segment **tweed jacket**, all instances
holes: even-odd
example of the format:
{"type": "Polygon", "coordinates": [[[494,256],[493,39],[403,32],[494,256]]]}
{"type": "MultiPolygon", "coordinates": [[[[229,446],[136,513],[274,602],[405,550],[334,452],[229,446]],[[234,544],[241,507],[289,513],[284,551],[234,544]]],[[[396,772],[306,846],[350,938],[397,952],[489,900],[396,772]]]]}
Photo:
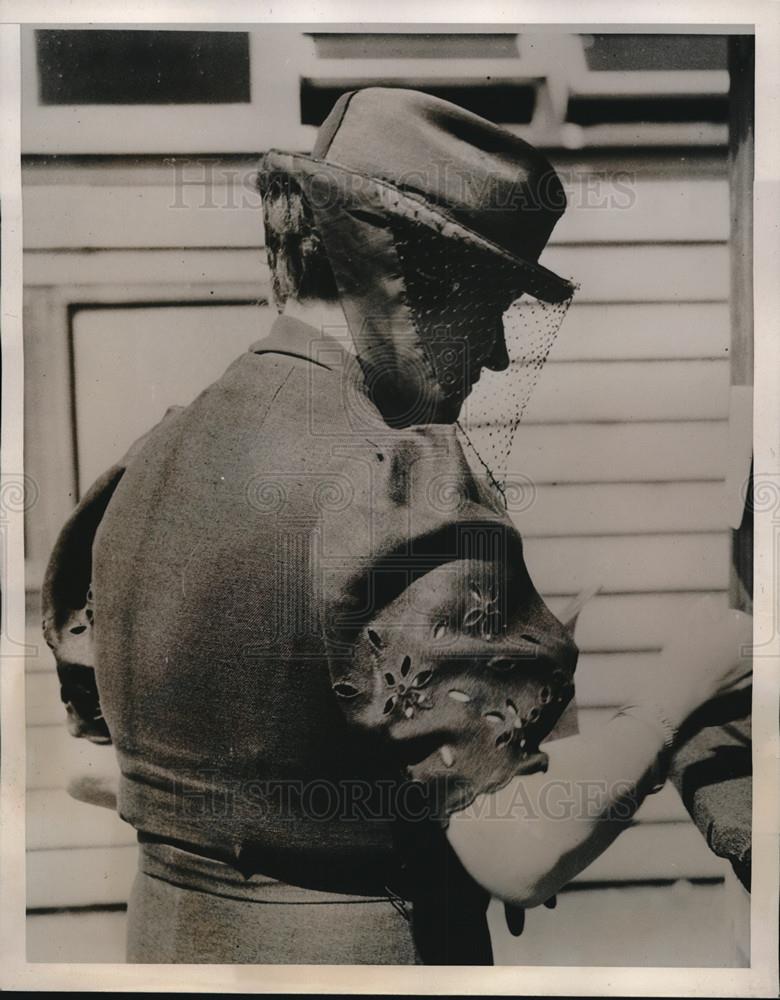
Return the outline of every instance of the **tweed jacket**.
{"type": "Polygon", "coordinates": [[[519,535],[502,506],[473,475],[451,426],[388,428],[369,399],[356,359],[306,324],[280,316],[268,338],[255,345],[187,407],[174,409],[85,495],[57,542],[44,585],[44,631],[57,659],[62,694],[74,734],[114,743],[122,770],[118,812],[147,837],[199,846],[246,869],[307,886],[366,893],[392,881],[399,852],[399,819],[440,819],[516,775],[545,767],[533,726],[548,733],[573,693],[574,647],[564,629],[549,614],[528,579],[519,535]],[[542,637],[552,656],[530,663],[551,681],[530,705],[522,650],[542,637]]]}

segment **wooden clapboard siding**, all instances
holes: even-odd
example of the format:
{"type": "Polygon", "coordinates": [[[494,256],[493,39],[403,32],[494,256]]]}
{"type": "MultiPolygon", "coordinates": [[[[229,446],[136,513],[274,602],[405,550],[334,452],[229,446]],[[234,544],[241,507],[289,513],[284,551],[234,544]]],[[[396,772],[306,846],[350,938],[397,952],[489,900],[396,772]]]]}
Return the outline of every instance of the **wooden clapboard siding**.
{"type": "MultiPolygon", "coordinates": [[[[551,365],[542,373],[522,420],[526,426],[539,423],[722,420],[728,416],[728,361],[683,360],[679,361],[593,361],[551,365]]],[[[501,422],[502,400],[492,393],[492,406],[481,405],[480,418],[488,423],[501,422]]]]}
{"type": "MultiPolygon", "coordinates": [[[[536,535],[552,535],[657,534],[664,529],[675,533],[724,530],[723,489],[721,480],[684,482],[678,481],[629,482],[561,483],[561,474],[555,484],[535,483],[533,496],[528,508],[513,513],[514,520],[525,537],[536,535]]],[[[687,478],[683,468],[679,478],[687,478]]]]}
{"type": "Polygon", "coordinates": [[[25,673],[26,720],[28,729],[40,726],[61,726],[64,719],[64,707],[59,697],[59,686],[56,679],[53,675],[53,669],[25,673]]]}
{"type": "MultiPolygon", "coordinates": [[[[687,244],[619,246],[597,245],[569,247],[564,245],[554,246],[546,250],[540,262],[564,275],[574,275],[581,286],[577,294],[577,302],[722,302],[727,300],[728,276],[728,254],[725,245],[687,244]]],[[[141,258],[132,250],[107,250],[99,252],[29,251],[26,256],[25,280],[30,287],[81,283],[87,274],[91,284],[122,284],[130,273],[141,283],[159,284],[189,282],[198,285],[257,281],[259,289],[267,286],[267,266],[261,249],[225,248],[218,251],[195,249],[147,249],[141,258]]]]}
{"type": "Polygon", "coordinates": [[[226,167],[209,170],[197,164],[189,167],[172,165],[167,172],[159,168],[150,178],[154,183],[120,185],[92,184],[26,184],[23,195],[23,208],[25,215],[25,247],[29,249],[75,249],[157,247],[259,247],[264,244],[263,223],[259,197],[250,187],[253,168],[247,164],[238,183],[230,183],[226,167]],[[53,224],[52,220],[67,220],[67,227],[53,224]]]}
{"type": "MultiPolygon", "coordinates": [[[[626,595],[597,595],[583,608],[577,623],[577,643],[582,652],[592,652],[660,649],[665,641],[669,620],[680,611],[680,594],[654,594],[642,593],[626,595]]],[[[554,613],[561,614],[567,599],[555,598],[548,601],[554,613]]],[[[725,590],[712,595],[719,606],[727,608],[727,596],[725,590]]]]}
{"type": "MultiPolygon", "coordinates": [[[[262,213],[253,180],[257,165],[250,159],[239,163],[172,163],[167,167],[107,167],[90,184],[80,182],[72,167],[48,168],[26,167],[23,176],[24,243],[28,250],[158,247],[257,247],[263,245],[262,213]]],[[[724,242],[728,236],[728,183],[722,179],[691,180],[635,179],[626,173],[613,179],[562,173],[570,207],[553,232],[551,244],[631,242],[724,242]]]]}
{"type": "Polygon", "coordinates": [[[121,286],[132,273],[135,284],[159,286],[187,284],[212,287],[235,284],[255,284],[259,296],[268,288],[268,271],[264,253],[259,249],[243,249],[225,248],[218,251],[194,249],[109,250],[101,252],[28,252],[25,257],[25,281],[28,286],[112,285],[121,286]]]}
{"type": "Polygon", "coordinates": [[[585,244],[574,247],[563,245],[552,246],[543,252],[540,262],[557,273],[574,278],[580,286],[577,296],[579,302],[722,301],[727,300],[728,278],[728,251],[724,245],[707,243],[679,244],[645,244],[639,242],[626,246],[585,244]]]}
{"type": "Polygon", "coordinates": [[[110,747],[71,737],[62,723],[29,727],[27,734],[27,789],[65,789],[73,775],[81,774],[90,776],[111,775],[113,767],[114,752],[110,747]]]}
{"type": "MultiPolygon", "coordinates": [[[[702,970],[694,977],[700,981],[708,977],[705,969],[732,965],[749,966],[749,957],[736,963],[732,957],[734,935],[727,891],[723,884],[678,882],[672,885],[632,885],[592,887],[585,893],[581,886],[559,894],[554,911],[541,906],[527,913],[523,935],[516,939],[509,934],[501,902],[494,900],[487,911],[495,965],[513,966],[570,967],[578,993],[592,968],[621,966],[635,969],[632,982],[647,981],[641,970],[651,966],[702,970]]],[[[66,938],[70,947],[81,953],[87,933],[98,935],[101,943],[107,938],[108,953],[115,955],[108,929],[88,924],[89,916],[80,918],[66,938]]],[[[522,970],[512,970],[511,975],[523,976],[522,970]]],[[[45,923],[38,933],[45,934],[45,923]]],[[[624,992],[634,992],[626,985],[624,992]]]]}
{"type": "Polygon", "coordinates": [[[97,807],[75,800],[63,789],[29,791],[27,802],[27,821],[31,830],[26,844],[29,851],[39,852],[48,850],[114,846],[119,848],[136,844],[136,832],[131,826],[120,819],[117,813],[106,808],[97,807]]]}
{"type": "Polygon", "coordinates": [[[618,172],[611,178],[562,169],[562,175],[568,198],[569,207],[553,232],[551,244],[570,243],[656,242],[666,244],[677,242],[703,241],[724,242],[728,237],[728,185],[726,179],[659,179],[641,178],[618,172]]]}
{"type": "Polygon", "coordinates": [[[566,316],[565,322],[548,358],[548,365],[558,361],[606,360],[607,361],[724,358],[728,356],[730,330],[728,305],[724,302],[702,303],[634,303],[628,304],[580,303],[575,299],[566,316]]]}
{"type": "Polygon", "coordinates": [[[546,595],[571,594],[599,581],[606,592],[691,591],[706,591],[726,588],[728,577],[728,535],[723,532],[667,535],[529,538],[525,546],[526,563],[539,590],[546,595]]]}
{"type": "Polygon", "coordinates": [[[710,852],[697,830],[690,823],[639,825],[625,831],[606,852],[576,878],[576,882],[721,877],[728,866],[710,852]]]}
{"type": "Polygon", "coordinates": [[[27,652],[25,658],[26,674],[37,673],[48,676],[56,682],[56,677],[54,673],[54,657],[44,641],[41,632],[39,606],[40,602],[39,594],[30,595],[30,604],[34,606],[27,610],[27,625],[25,633],[25,640],[27,652]]]}
{"type": "MultiPolygon", "coordinates": [[[[722,480],[725,472],[724,448],[729,429],[726,420],[674,420],[659,422],[645,419],[633,422],[628,414],[618,417],[616,401],[593,398],[587,402],[591,409],[598,406],[604,415],[611,407],[617,419],[609,423],[553,423],[551,419],[537,423],[523,423],[517,428],[508,467],[508,476],[520,474],[535,484],[564,483],[651,482],[681,482],[687,480],[722,480]]],[[[569,408],[560,396],[552,400],[559,414],[578,408],[578,400],[569,408]]],[[[659,409],[662,402],[652,395],[652,388],[643,387],[652,405],[659,409]]],[[[643,372],[637,372],[634,382],[638,390],[643,381],[643,372]]],[[[640,406],[640,402],[629,401],[630,393],[626,387],[626,405],[640,406]]],[[[681,379],[680,402],[684,405],[685,384],[681,379]]],[[[553,384],[555,373],[551,371],[547,389],[553,384]]],[[[588,375],[583,375],[583,384],[588,385],[588,375]]],[[[478,434],[472,434],[475,444],[479,439],[478,434]]],[[[663,383],[663,375],[659,373],[658,383],[663,383]]]]}
{"type": "MultiPolygon", "coordinates": [[[[603,590],[582,613],[576,633],[582,651],[576,679],[581,731],[592,734],[608,720],[635,684],[657,661],[666,621],[692,593],[714,593],[723,602],[728,582],[728,540],[722,502],[728,408],[728,191],[724,177],[640,173],[627,179],[606,171],[595,179],[581,165],[564,173],[570,207],[542,258],[544,264],[574,278],[581,284],[515,440],[510,469],[533,483],[531,502],[512,513],[526,540],[526,556],[534,580],[554,611],[561,611],[569,595],[595,581],[603,590]]],[[[247,159],[232,178],[218,166],[205,190],[197,163],[187,177],[196,183],[179,187],[167,166],[106,166],[86,174],[74,166],[28,169],[24,188],[26,279],[31,291],[68,286],[77,301],[119,308],[124,300],[136,306],[134,321],[124,314],[116,329],[145,321],[140,303],[175,297],[179,302],[260,298],[268,293],[261,216],[248,180],[254,165],[247,159]],[[128,290],[112,299],[100,290],[109,287],[128,290]]],[[[73,771],[96,773],[109,768],[113,750],[70,739],[65,731],[51,655],[38,637],[36,610],[26,640],[34,646],[28,661],[29,904],[34,907],[124,903],[136,868],[133,832],[114,815],[69,800],[64,788],[73,771]]],[[[646,801],[631,828],[579,878],[583,881],[717,877],[724,872],[688,819],[671,787],[646,801]]],[[[258,311],[249,305],[212,306],[214,329],[230,326],[230,352],[244,335],[249,343],[258,311]]],[[[188,329],[192,313],[171,311],[171,320],[188,329]]],[[[499,394],[493,418],[502,419],[499,394]]]]}
{"type": "Polygon", "coordinates": [[[132,845],[121,847],[85,847],[29,852],[27,856],[27,907],[31,909],[90,905],[95,906],[127,902],[137,866],[137,847],[132,845]]]}

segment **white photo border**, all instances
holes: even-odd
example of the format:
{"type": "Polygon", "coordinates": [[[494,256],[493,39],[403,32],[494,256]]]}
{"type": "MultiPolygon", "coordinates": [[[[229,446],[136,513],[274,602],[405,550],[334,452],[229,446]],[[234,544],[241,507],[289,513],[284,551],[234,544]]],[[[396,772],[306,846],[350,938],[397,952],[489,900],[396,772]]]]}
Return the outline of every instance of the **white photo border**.
{"type": "Polygon", "coordinates": [[[0,711],[3,753],[0,804],[0,876],[3,894],[0,912],[0,985],[6,989],[321,993],[696,996],[777,996],[778,981],[778,839],[780,796],[777,708],[780,697],[780,632],[777,578],[780,560],[780,515],[769,512],[755,517],[755,642],[762,652],[755,661],[753,730],[754,740],[753,885],[751,900],[751,968],[741,969],[498,967],[232,966],[27,963],[25,954],[24,687],[23,407],[22,264],[20,141],[20,24],[215,26],[285,23],[352,30],[470,30],[509,25],[535,31],[756,32],[756,118],[754,276],[755,320],[755,468],[780,493],[780,333],[780,131],[778,127],[780,94],[780,6],[772,0],[639,0],[629,5],[605,0],[525,0],[511,9],[492,0],[477,4],[463,0],[399,0],[393,6],[394,22],[385,20],[386,4],[329,0],[320,3],[231,0],[208,3],[108,0],[0,0],[0,195],[2,199],[2,405],[0,541],[2,548],[2,645],[0,653],[0,711]]]}

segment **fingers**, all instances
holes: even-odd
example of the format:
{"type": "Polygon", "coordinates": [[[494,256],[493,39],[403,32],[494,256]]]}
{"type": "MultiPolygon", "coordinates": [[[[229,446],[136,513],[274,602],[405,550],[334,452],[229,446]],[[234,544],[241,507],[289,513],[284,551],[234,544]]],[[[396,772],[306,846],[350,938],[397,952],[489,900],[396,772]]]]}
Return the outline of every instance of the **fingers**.
{"type": "Polygon", "coordinates": [[[76,776],[71,779],[67,786],[67,792],[72,798],[85,803],[115,810],[117,806],[117,794],[118,790],[115,782],[108,778],[87,776],[76,776]]]}

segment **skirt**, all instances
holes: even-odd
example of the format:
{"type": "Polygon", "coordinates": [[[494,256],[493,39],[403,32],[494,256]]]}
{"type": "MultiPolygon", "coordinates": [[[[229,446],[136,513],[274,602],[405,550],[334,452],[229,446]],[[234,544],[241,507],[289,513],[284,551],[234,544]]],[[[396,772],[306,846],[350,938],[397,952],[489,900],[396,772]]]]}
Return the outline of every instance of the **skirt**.
{"type": "Polygon", "coordinates": [[[128,904],[127,962],[157,964],[169,963],[314,964],[346,964],[401,965],[420,964],[407,907],[399,898],[351,896],[296,887],[261,875],[244,876],[229,865],[167,844],[141,843],[139,855],[139,868],[128,904]]]}

